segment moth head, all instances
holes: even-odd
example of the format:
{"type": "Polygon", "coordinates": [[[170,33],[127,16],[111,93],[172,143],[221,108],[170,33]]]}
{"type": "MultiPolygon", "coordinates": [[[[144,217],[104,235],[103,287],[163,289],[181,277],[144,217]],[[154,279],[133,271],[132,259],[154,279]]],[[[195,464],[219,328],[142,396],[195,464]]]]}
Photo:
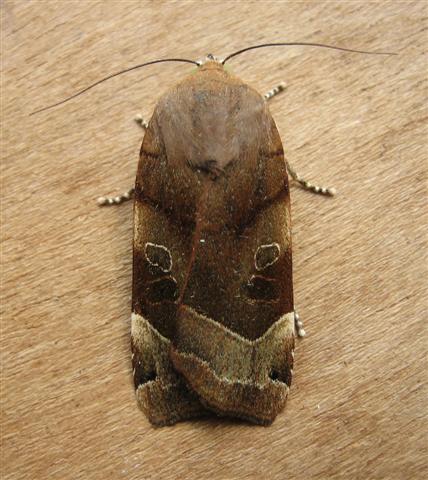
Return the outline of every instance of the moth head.
{"type": "Polygon", "coordinates": [[[210,53],[205,56],[205,58],[197,61],[198,66],[208,66],[223,67],[223,60],[217,57],[210,53]]]}

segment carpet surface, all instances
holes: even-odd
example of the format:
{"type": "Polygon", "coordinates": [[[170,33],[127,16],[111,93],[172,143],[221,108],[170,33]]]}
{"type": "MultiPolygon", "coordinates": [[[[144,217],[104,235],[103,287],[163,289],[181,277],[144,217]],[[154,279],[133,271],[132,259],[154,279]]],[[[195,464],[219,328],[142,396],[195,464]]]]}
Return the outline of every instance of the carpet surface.
{"type": "Polygon", "coordinates": [[[421,479],[427,476],[426,308],[427,248],[427,119],[426,2],[154,1],[2,0],[2,395],[2,478],[6,480],[45,479],[205,480],[282,479],[421,479]],[[29,118],[29,112],[64,98],[104,76],[137,63],[169,56],[198,59],[210,52],[220,57],[248,45],[274,41],[321,42],[359,49],[396,52],[400,55],[387,57],[352,54],[304,47],[263,49],[246,53],[230,61],[231,70],[263,93],[284,80],[288,89],[269,103],[290,162],[302,176],[315,183],[336,187],[339,193],[335,198],[323,198],[292,186],[293,248],[295,301],[308,335],[297,343],[293,384],[285,410],[269,428],[217,419],[191,421],[155,430],[137,407],[133,391],[130,355],[130,326],[132,203],[101,209],[96,203],[97,196],[118,194],[133,185],[143,131],[132,119],[138,112],[149,118],[159,95],[193,69],[186,64],[157,65],[118,77],[63,105],[29,118]]]}

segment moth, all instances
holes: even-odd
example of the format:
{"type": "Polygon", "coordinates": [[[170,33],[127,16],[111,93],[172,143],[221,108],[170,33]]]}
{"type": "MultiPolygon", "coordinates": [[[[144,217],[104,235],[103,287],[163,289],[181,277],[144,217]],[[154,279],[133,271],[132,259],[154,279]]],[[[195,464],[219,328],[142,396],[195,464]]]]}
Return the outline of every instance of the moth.
{"type": "MultiPolygon", "coordinates": [[[[199,62],[183,59],[169,59],[145,63],[125,71],[164,61],[179,61],[197,64],[197,70],[160,96],[149,123],[139,120],[146,131],[141,146],[135,188],[118,197],[100,199],[100,204],[117,204],[134,196],[134,222],[131,339],[133,376],[138,405],[153,425],[168,425],[212,412],[220,416],[237,417],[263,426],[272,423],[285,404],[293,377],[295,337],[305,335],[294,305],[289,175],[305,188],[321,194],[334,195],[334,190],[313,185],[300,177],[285,160],[283,145],[266,101],[282,90],[280,86],[263,95],[224,68],[225,61],[245,51],[261,47],[293,44],[269,44],[249,47],[220,60],[211,55],[199,62]]],[[[306,44],[348,51],[352,50],[317,44],[306,44]]]]}

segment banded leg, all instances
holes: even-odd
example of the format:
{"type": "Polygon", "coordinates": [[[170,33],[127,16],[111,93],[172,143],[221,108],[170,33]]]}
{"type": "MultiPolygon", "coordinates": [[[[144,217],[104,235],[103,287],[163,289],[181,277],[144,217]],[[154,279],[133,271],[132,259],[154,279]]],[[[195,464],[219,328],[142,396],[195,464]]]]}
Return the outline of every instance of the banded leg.
{"type": "Polygon", "coordinates": [[[134,119],[137,124],[139,124],[145,131],[148,127],[148,122],[144,120],[144,118],[141,114],[137,114],[134,119]]]}
{"type": "MultiPolygon", "coordinates": [[[[134,188],[132,188],[118,196],[112,197],[105,197],[103,196],[98,198],[97,201],[98,205],[103,206],[119,205],[120,204],[133,198],[134,194],[134,188]]],[[[134,120],[145,130],[148,128],[148,122],[144,120],[143,116],[141,114],[137,114],[134,120]]]]}
{"type": "Polygon", "coordinates": [[[289,174],[294,180],[300,184],[304,189],[309,190],[315,193],[324,195],[333,196],[337,193],[336,189],[333,187],[326,187],[315,185],[304,179],[293,169],[286,160],[286,167],[289,174]]]}
{"type": "Polygon", "coordinates": [[[118,205],[133,198],[135,188],[132,188],[127,191],[123,193],[120,195],[113,197],[98,197],[97,202],[99,206],[103,206],[118,205]]]}
{"type": "Polygon", "coordinates": [[[264,94],[264,96],[265,100],[269,100],[280,93],[285,90],[286,86],[285,82],[282,82],[264,94]]]}
{"type": "Polygon", "coordinates": [[[300,317],[296,310],[294,312],[295,330],[297,334],[297,336],[301,338],[305,336],[306,334],[305,329],[304,331],[302,320],[301,322],[300,317]]]}
{"type": "MultiPolygon", "coordinates": [[[[333,196],[337,193],[335,188],[331,187],[326,187],[315,185],[304,179],[290,166],[287,161],[287,170],[291,177],[296,181],[304,188],[318,194],[333,196]]],[[[285,82],[281,82],[281,83],[264,94],[264,99],[269,100],[280,93],[285,90],[286,86],[285,82]]]]}

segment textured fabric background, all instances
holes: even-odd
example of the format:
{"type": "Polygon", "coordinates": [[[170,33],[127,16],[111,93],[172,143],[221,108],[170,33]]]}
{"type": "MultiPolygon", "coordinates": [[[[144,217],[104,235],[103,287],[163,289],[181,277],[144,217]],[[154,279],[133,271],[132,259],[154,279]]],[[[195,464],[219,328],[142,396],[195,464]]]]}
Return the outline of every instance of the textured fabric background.
{"type": "Polygon", "coordinates": [[[16,1],[2,1],[2,264],[2,476],[5,480],[150,479],[423,479],[427,474],[426,312],[427,117],[426,2],[267,2],[192,2],[56,0],[16,1]],[[304,177],[339,189],[337,198],[320,198],[296,187],[292,188],[293,240],[296,302],[309,336],[297,344],[295,374],[288,406],[270,428],[257,427],[238,422],[210,420],[190,422],[154,430],[136,406],[132,384],[129,342],[130,317],[132,204],[102,210],[95,205],[98,195],[119,193],[133,184],[142,132],[132,119],[138,111],[149,117],[158,96],[193,67],[179,64],[156,65],[112,80],[58,108],[29,118],[30,111],[61,99],[105,75],[142,61],[173,55],[197,59],[210,52],[221,56],[247,45],[275,40],[324,42],[348,47],[399,52],[395,57],[364,56],[309,48],[279,48],[246,53],[229,63],[234,72],[263,92],[285,79],[289,89],[273,100],[270,107],[281,134],[288,159],[304,177]]]}

